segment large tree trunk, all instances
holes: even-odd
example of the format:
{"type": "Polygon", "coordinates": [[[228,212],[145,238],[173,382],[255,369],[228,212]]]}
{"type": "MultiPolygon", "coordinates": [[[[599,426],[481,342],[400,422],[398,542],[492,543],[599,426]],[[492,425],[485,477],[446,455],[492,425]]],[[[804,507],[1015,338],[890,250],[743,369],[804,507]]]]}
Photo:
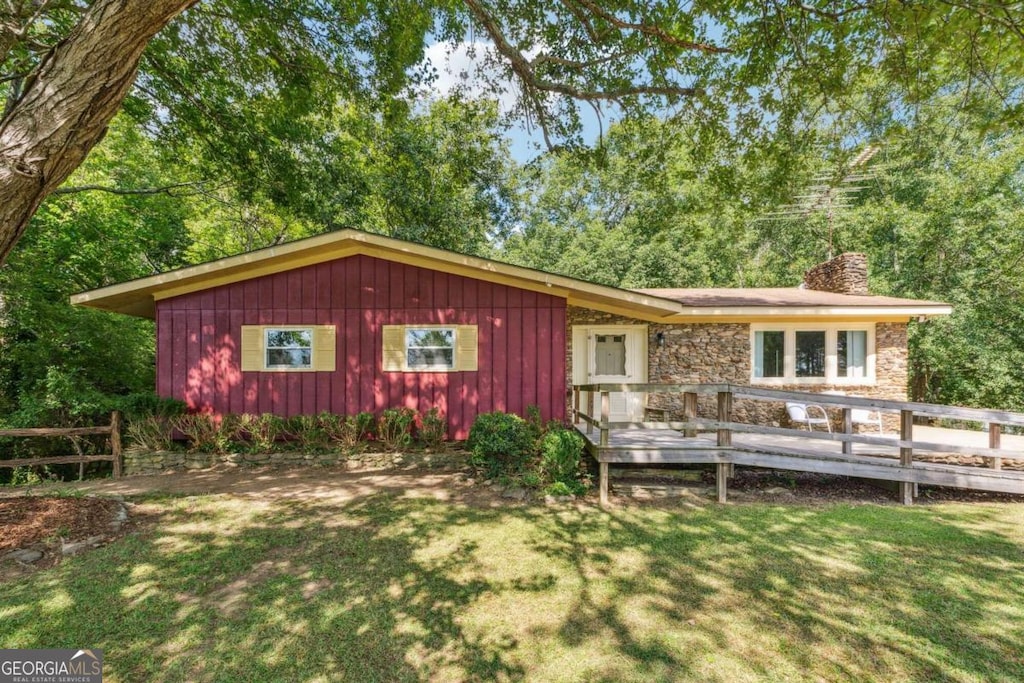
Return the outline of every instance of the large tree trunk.
{"type": "Polygon", "coordinates": [[[5,261],[43,199],[66,179],[82,162],[92,147],[102,139],[109,122],[118,111],[134,80],[141,55],[151,38],[173,18],[198,0],[96,0],[72,32],[46,55],[25,85],[22,95],[0,123],[0,266],[5,261]]]}

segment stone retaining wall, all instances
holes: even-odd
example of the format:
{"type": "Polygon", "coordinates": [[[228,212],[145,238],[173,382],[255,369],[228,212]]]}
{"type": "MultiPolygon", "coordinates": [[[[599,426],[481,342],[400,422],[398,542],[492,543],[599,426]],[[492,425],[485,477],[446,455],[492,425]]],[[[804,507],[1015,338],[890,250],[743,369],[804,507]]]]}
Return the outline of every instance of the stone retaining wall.
{"type": "MultiPolygon", "coordinates": [[[[648,382],[690,384],[725,383],[749,385],[751,371],[750,326],[746,323],[718,323],[658,324],[577,307],[569,307],[567,314],[567,396],[571,404],[572,370],[572,325],[609,325],[644,324],[648,331],[648,382]],[[664,345],[658,345],[658,333],[664,334],[664,345]]],[[[825,391],[843,391],[851,395],[905,401],[908,374],[906,323],[878,323],[875,330],[876,380],[875,385],[771,385],[772,389],[818,392],[825,391]]],[[[777,426],[788,426],[783,403],[737,399],[734,403],[734,417],[737,421],[777,426]]],[[[681,416],[682,395],[651,396],[651,407],[664,408],[681,416]]],[[[710,419],[718,415],[715,396],[700,396],[697,416],[710,419]]],[[[898,429],[898,415],[885,416],[886,429],[898,429]]]]}
{"type": "Polygon", "coordinates": [[[265,453],[261,454],[237,453],[223,455],[169,451],[138,451],[129,449],[124,452],[124,471],[126,475],[156,474],[167,471],[182,471],[202,469],[220,465],[235,466],[297,466],[304,465],[343,466],[347,469],[427,468],[445,469],[461,467],[467,463],[469,455],[462,451],[397,453],[381,452],[304,454],[300,452],[265,453]]]}

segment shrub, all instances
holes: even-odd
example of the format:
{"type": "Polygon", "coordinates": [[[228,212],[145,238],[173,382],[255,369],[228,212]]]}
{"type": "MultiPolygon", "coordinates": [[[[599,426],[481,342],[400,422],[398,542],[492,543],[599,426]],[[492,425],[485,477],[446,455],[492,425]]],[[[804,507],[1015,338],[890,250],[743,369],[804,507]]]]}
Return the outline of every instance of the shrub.
{"type": "Polygon", "coordinates": [[[437,407],[434,407],[429,411],[421,416],[421,424],[418,430],[418,436],[421,441],[426,447],[435,449],[443,446],[447,436],[447,420],[437,407]]]}
{"type": "Polygon", "coordinates": [[[546,495],[557,496],[576,496],[585,494],[588,488],[587,484],[581,481],[576,481],[570,483],[560,481],[549,484],[544,491],[546,495]]]}
{"type": "Polygon", "coordinates": [[[11,486],[16,486],[35,485],[43,483],[43,479],[36,472],[32,466],[20,466],[12,469],[9,484],[11,486]]]}
{"type": "Polygon", "coordinates": [[[240,416],[238,422],[240,431],[243,432],[249,443],[251,448],[257,452],[264,453],[274,450],[277,441],[284,431],[284,419],[278,416],[270,413],[257,414],[244,414],[240,416]]]}
{"type": "Polygon", "coordinates": [[[297,415],[287,419],[286,428],[289,435],[303,451],[313,453],[326,450],[330,442],[329,432],[331,428],[329,424],[335,416],[329,413],[325,412],[317,415],[297,415]]]}
{"type": "Polygon", "coordinates": [[[525,419],[527,423],[531,436],[537,444],[545,433],[545,426],[541,414],[539,406],[532,404],[526,407],[526,415],[525,419]]]}
{"type": "Polygon", "coordinates": [[[118,397],[112,400],[112,408],[120,410],[128,421],[140,420],[149,417],[161,418],[168,420],[184,415],[187,411],[187,405],[181,400],[160,397],[151,393],[137,393],[118,397]]]}
{"type": "Polygon", "coordinates": [[[528,423],[519,416],[496,411],[489,413],[482,413],[477,416],[471,428],[467,445],[473,453],[473,463],[485,469],[489,477],[519,473],[533,452],[534,443],[528,423]]]}
{"type": "Polygon", "coordinates": [[[584,444],[583,438],[579,434],[572,430],[562,428],[548,431],[543,438],[540,445],[541,456],[540,461],[540,468],[546,481],[567,483],[579,481],[579,470],[584,444]]]}
{"type": "Polygon", "coordinates": [[[126,435],[130,444],[147,451],[159,451],[170,450],[173,445],[173,435],[174,427],[170,418],[156,415],[152,415],[145,417],[139,417],[128,420],[126,427],[126,435]]]}
{"type": "Polygon", "coordinates": [[[208,414],[185,414],[172,419],[171,424],[189,440],[189,450],[217,454],[225,454],[234,448],[239,426],[238,416],[232,415],[223,415],[218,418],[208,414]]]}
{"type": "Polygon", "coordinates": [[[384,410],[378,422],[377,437],[388,450],[399,450],[408,447],[412,441],[412,428],[415,422],[416,412],[406,407],[392,408],[384,410]]]}
{"type": "Polygon", "coordinates": [[[360,443],[366,441],[372,436],[376,422],[375,416],[368,412],[362,412],[355,415],[343,416],[331,416],[337,419],[325,420],[321,424],[327,432],[329,439],[336,444],[348,450],[358,447],[360,443]]]}
{"type": "Polygon", "coordinates": [[[131,444],[149,451],[170,450],[173,446],[175,420],[186,413],[187,407],[183,401],[159,397],[154,394],[139,393],[118,397],[114,402],[114,407],[122,412],[126,419],[125,433],[131,444]]]}

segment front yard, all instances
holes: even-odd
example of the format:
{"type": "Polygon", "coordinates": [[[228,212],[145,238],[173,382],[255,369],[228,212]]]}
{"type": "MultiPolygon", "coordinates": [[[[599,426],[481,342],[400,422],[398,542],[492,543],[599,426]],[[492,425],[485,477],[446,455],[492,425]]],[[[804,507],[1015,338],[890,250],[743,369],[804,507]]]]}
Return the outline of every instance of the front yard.
{"type": "Polygon", "coordinates": [[[131,515],[140,522],[135,532],[111,544],[6,584],[0,592],[0,647],[98,647],[104,650],[107,681],[334,681],[470,680],[609,681],[1024,680],[1024,504],[942,504],[913,507],[839,504],[625,505],[606,512],[588,504],[516,505],[434,474],[435,487],[410,473],[374,478],[332,471],[317,485],[288,491],[286,481],[271,479],[204,495],[161,493],[139,497],[131,515]]]}

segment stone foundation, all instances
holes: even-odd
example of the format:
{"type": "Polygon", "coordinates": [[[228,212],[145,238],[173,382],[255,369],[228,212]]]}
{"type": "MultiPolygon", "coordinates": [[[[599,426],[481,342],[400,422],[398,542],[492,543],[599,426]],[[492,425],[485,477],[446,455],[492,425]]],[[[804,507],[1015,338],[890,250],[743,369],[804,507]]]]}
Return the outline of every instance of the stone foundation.
{"type": "Polygon", "coordinates": [[[168,471],[183,471],[203,469],[221,465],[228,466],[341,466],[351,470],[402,468],[422,468],[437,469],[460,468],[468,463],[469,454],[461,451],[396,453],[392,452],[381,452],[304,454],[300,452],[286,452],[257,454],[239,453],[221,455],[167,451],[136,451],[129,449],[124,454],[124,471],[126,475],[156,474],[168,471]]]}
{"type": "MultiPolygon", "coordinates": [[[[749,386],[751,371],[750,326],[746,323],[718,323],[658,324],[577,307],[567,309],[567,396],[571,404],[573,371],[572,360],[572,325],[611,325],[644,324],[648,330],[648,382],[655,383],[698,384],[725,383],[749,386]],[[663,346],[658,343],[658,333],[663,334],[663,346]]],[[[877,323],[875,329],[876,379],[874,385],[771,385],[771,389],[812,392],[841,391],[854,396],[905,401],[908,373],[907,350],[907,327],[905,323],[877,323]]],[[[735,421],[776,426],[789,426],[783,403],[736,399],[733,406],[735,421]]],[[[668,410],[673,419],[682,419],[682,395],[651,396],[650,407],[668,410]]],[[[717,416],[717,402],[714,396],[701,396],[698,400],[698,418],[713,419],[717,416]]],[[[884,415],[886,430],[898,430],[898,415],[884,415]]]]}

